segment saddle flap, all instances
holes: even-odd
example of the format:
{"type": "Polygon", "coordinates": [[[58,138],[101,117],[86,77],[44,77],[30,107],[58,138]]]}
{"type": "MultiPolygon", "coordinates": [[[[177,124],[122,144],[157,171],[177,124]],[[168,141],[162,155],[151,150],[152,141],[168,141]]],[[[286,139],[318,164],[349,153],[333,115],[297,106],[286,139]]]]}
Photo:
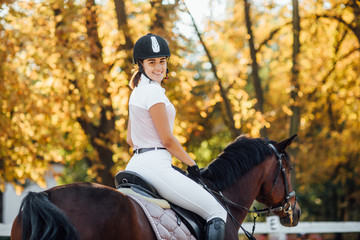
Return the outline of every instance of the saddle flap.
{"type": "Polygon", "coordinates": [[[203,230],[206,223],[206,221],[198,215],[188,210],[174,204],[170,203],[171,207],[171,208],[187,227],[194,236],[198,239],[203,239],[204,235],[204,231],[203,230]]]}

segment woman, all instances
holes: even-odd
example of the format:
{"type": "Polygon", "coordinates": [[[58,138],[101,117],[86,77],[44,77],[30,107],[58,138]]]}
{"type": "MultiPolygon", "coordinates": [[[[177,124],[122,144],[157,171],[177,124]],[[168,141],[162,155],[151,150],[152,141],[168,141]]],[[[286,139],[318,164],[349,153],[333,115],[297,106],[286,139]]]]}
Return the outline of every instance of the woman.
{"type": "Polygon", "coordinates": [[[171,167],[172,156],[174,156],[187,165],[189,174],[196,178],[200,177],[199,169],[193,159],[189,156],[172,133],[175,116],[175,108],[168,99],[165,94],[165,90],[160,85],[162,81],[168,73],[167,66],[167,60],[170,56],[170,51],[167,43],[162,37],[151,34],[147,34],[139,39],[135,45],[133,54],[134,62],[138,64],[139,70],[135,72],[131,79],[130,84],[133,90],[129,102],[129,120],[127,137],[127,141],[134,150],[134,154],[126,168],[128,170],[136,172],[153,184],[161,196],[173,203],[198,214],[207,221],[206,228],[206,239],[212,240],[224,239],[227,213],[221,205],[210,194],[194,181],[175,170],[171,167]]]}

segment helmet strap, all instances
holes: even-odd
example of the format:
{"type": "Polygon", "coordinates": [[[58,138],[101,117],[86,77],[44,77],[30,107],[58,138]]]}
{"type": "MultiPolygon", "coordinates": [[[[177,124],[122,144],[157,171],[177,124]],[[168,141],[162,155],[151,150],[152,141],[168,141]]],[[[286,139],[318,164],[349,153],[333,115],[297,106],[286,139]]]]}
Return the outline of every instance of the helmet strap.
{"type": "Polygon", "coordinates": [[[151,81],[155,81],[151,79],[146,73],[143,67],[141,62],[138,61],[138,63],[139,71],[149,79],[151,81]]]}

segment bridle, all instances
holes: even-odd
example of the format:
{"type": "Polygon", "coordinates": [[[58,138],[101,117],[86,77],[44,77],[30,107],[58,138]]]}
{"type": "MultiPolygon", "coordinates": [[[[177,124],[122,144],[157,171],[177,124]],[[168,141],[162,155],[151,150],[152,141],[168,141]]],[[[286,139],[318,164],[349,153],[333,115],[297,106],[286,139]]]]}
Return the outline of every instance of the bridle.
{"type": "Polygon", "coordinates": [[[281,171],[282,173],[283,179],[285,187],[285,196],[283,200],[279,204],[274,207],[270,207],[262,210],[256,210],[251,212],[255,212],[258,214],[262,212],[268,214],[272,212],[275,212],[282,211],[288,215],[290,219],[290,222],[292,225],[293,221],[293,217],[292,212],[295,207],[296,207],[297,199],[295,191],[293,191],[289,192],[289,186],[288,181],[286,177],[286,170],[284,166],[283,167],[282,159],[284,156],[283,152],[280,154],[277,150],[273,144],[269,143],[269,147],[274,151],[277,157],[278,161],[278,170],[272,187],[269,193],[264,196],[261,197],[261,199],[265,199],[269,196],[270,196],[274,189],[277,183],[278,177],[281,171]],[[290,199],[295,196],[295,202],[293,207],[291,206],[290,199]]]}
{"type": "Polygon", "coordinates": [[[273,207],[271,206],[267,208],[256,210],[258,209],[252,210],[244,206],[235,203],[223,195],[221,191],[217,191],[210,189],[201,181],[201,183],[207,191],[219,197],[224,203],[224,207],[227,211],[233,222],[240,226],[240,227],[244,232],[246,236],[250,239],[254,239],[252,235],[253,235],[255,227],[255,223],[257,216],[262,215],[268,215],[274,212],[283,212],[287,214],[290,220],[290,224],[294,223],[293,222],[293,209],[295,209],[297,201],[296,195],[294,191],[289,192],[289,186],[288,181],[286,177],[286,170],[283,164],[282,160],[285,154],[279,153],[273,144],[268,143],[268,145],[274,152],[277,158],[278,168],[271,190],[263,196],[261,196],[261,199],[265,199],[270,196],[274,189],[277,183],[281,171],[282,174],[285,188],[285,194],[284,198],[280,203],[273,207]],[[250,235],[232,215],[230,211],[228,205],[238,209],[247,211],[249,213],[253,213],[254,219],[253,233],[250,235]],[[295,202],[293,207],[291,206],[290,199],[295,196],[295,202]]]}

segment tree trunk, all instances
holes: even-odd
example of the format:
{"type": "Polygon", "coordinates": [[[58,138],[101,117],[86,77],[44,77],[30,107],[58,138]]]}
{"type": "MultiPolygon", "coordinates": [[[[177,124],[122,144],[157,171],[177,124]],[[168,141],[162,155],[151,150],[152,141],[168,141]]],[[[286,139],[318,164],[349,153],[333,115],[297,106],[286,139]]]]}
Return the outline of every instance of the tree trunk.
{"type": "MultiPolygon", "coordinates": [[[[247,30],[249,41],[250,53],[252,64],[252,78],[253,84],[255,91],[257,102],[255,106],[256,110],[262,113],[264,113],[264,108],[263,110],[264,102],[264,97],[263,90],[261,84],[261,80],[258,73],[259,67],[257,62],[256,51],[254,43],[254,36],[253,36],[251,20],[250,15],[250,4],[248,0],[244,0],[244,6],[245,18],[247,30]]],[[[262,128],[264,129],[261,129],[261,135],[264,137],[268,136],[265,128],[262,128]]]]}
{"type": "MultiPolygon", "coordinates": [[[[134,42],[130,34],[128,22],[126,12],[125,4],[123,0],[114,0],[115,4],[115,8],[118,25],[118,28],[119,32],[123,34],[125,39],[125,43],[121,45],[119,45],[118,50],[119,51],[125,51],[126,53],[125,59],[121,65],[121,68],[127,75],[130,82],[131,72],[131,71],[133,67],[132,63],[133,61],[133,54],[134,42]]],[[[122,143],[124,148],[124,150],[129,152],[130,147],[126,141],[125,137],[124,139],[119,139],[120,143],[122,143]]],[[[131,91],[129,86],[127,86],[129,89],[127,97],[129,100],[131,91]]],[[[128,126],[128,118],[127,116],[124,126],[128,126]]]]}
{"type": "Polygon", "coordinates": [[[110,170],[113,165],[113,152],[110,147],[113,143],[111,136],[116,133],[115,126],[115,116],[110,95],[107,90],[108,88],[108,82],[105,78],[105,74],[108,70],[108,67],[103,63],[102,54],[102,45],[99,38],[98,33],[97,19],[96,6],[94,0],[86,0],[86,25],[89,44],[91,53],[90,52],[91,60],[91,66],[94,71],[95,77],[101,84],[103,90],[102,93],[102,98],[108,101],[98,101],[101,109],[100,116],[100,124],[97,126],[88,120],[89,119],[80,117],[78,120],[85,132],[94,148],[97,150],[98,156],[98,160],[100,164],[96,161],[92,163],[93,167],[98,166],[94,169],[97,174],[97,181],[108,186],[113,186],[114,182],[113,177],[110,170]],[[89,128],[96,131],[88,131],[89,128]]]}
{"type": "Polygon", "coordinates": [[[300,111],[298,95],[299,91],[299,82],[298,84],[299,69],[298,56],[300,52],[300,41],[299,37],[300,33],[300,21],[298,5],[298,0],[292,0],[293,8],[293,50],[292,59],[293,63],[291,71],[291,88],[290,99],[292,114],[290,121],[290,136],[291,136],[297,133],[299,128],[301,115],[300,111]]]}
{"type": "MultiPolygon", "coordinates": [[[[82,106],[82,114],[75,119],[75,120],[79,122],[90,143],[97,152],[97,156],[89,161],[87,161],[88,166],[96,172],[97,177],[96,181],[109,186],[113,186],[113,177],[110,170],[113,165],[113,152],[110,147],[113,143],[112,137],[116,136],[114,111],[113,111],[111,98],[107,91],[108,87],[108,82],[105,78],[105,73],[109,71],[109,67],[103,63],[102,54],[102,46],[98,36],[97,25],[97,19],[96,8],[94,0],[86,0],[86,24],[88,40],[90,52],[90,63],[97,82],[101,85],[100,94],[93,96],[94,98],[98,97],[97,102],[101,110],[99,118],[100,120],[98,124],[93,123],[88,116],[84,106],[82,106]]],[[[65,21],[61,17],[60,21],[56,23],[55,30],[57,36],[59,40],[59,46],[66,48],[70,48],[68,39],[64,39],[61,28],[64,27],[65,21]]],[[[80,79],[67,79],[80,93],[80,100],[81,104],[86,104],[84,99],[81,94],[83,91],[80,86],[80,79]]],[[[66,66],[67,71],[73,72],[77,72],[76,64],[72,56],[64,56],[67,60],[68,64],[66,66]]],[[[56,18],[62,15],[65,16],[63,8],[55,4],[53,10],[56,18]]],[[[73,90],[69,89],[69,94],[73,94],[73,90]]]]}
{"type": "Polygon", "coordinates": [[[127,52],[127,59],[125,62],[125,67],[129,65],[131,65],[132,55],[132,50],[134,46],[134,42],[133,42],[129,32],[129,28],[125,8],[125,4],[123,0],[115,0],[115,9],[117,18],[118,26],[118,30],[124,34],[125,39],[125,43],[122,45],[120,45],[118,50],[126,50],[127,52]]]}
{"type": "Polygon", "coordinates": [[[162,3],[164,1],[160,0],[151,0],[150,3],[152,7],[155,11],[155,18],[153,22],[152,20],[152,24],[150,27],[151,32],[155,34],[160,34],[164,31],[166,31],[165,28],[165,21],[168,19],[165,19],[166,11],[166,10],[162,3]]]}

